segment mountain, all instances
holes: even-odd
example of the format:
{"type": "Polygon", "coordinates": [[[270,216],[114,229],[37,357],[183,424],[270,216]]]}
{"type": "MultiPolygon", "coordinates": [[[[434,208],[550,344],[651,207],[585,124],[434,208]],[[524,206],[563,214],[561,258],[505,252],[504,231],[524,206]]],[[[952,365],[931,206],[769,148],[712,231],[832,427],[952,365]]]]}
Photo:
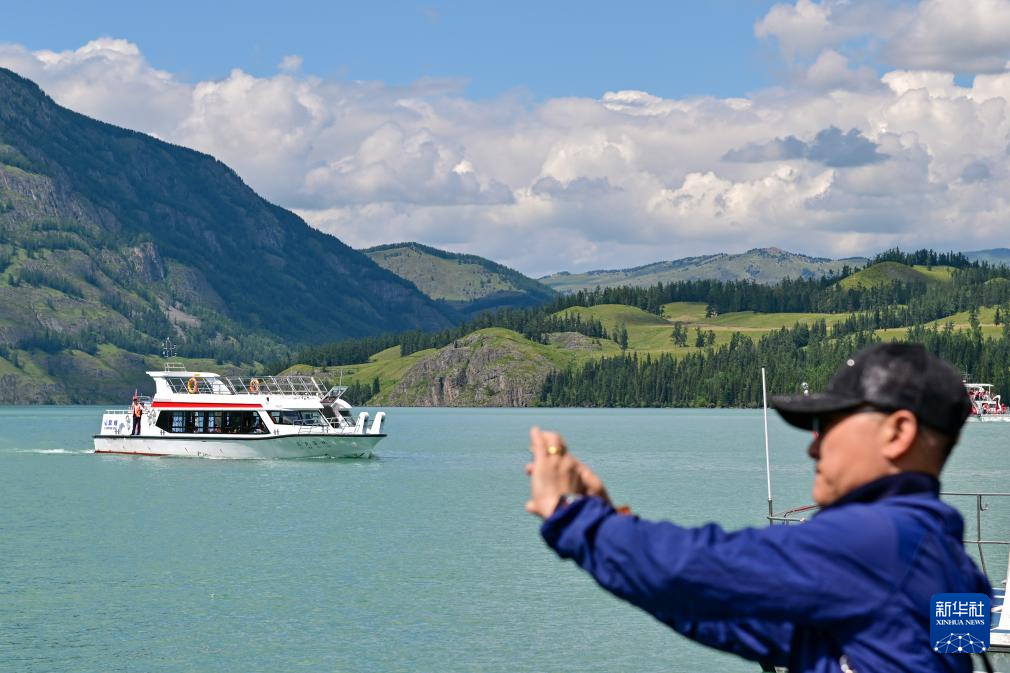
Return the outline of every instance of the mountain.
{"type": "Polygon", "coordinates": [[[762,284],[774,284],[787,277],[796,278],[816,277],[840,272],[843,266],[856,267],[868,263],[865,258],[828,259],[787,252],[777,248],[756,248],[741,254],[722,253],[654,263],[629,269],[591,271],[578,274],[560,272],[538,279],[544,284],[559,292],[572,292],[600,287],[613,287],[625,285],[646,286],[677,281],[711,279],[727,281],[749,279],[762,284]]]}
{"type": "MultiPolygon", "coordinates": [[[[58,106],[32,82],[0,68],[0,401],[102,401],[113,393],[94,381],[111,381],[128,360],[133,374],[150,365],[142,357],[157,351],[160,340],[170,335],[180,343],[180,354],[250,363],[270,357],[291,345],[409,329],[438,329],[453,324],[453,312],[419,292],[411,283],[386,270],[332,236],[311,228],[294,214],[262,199],[225,165],[210,156],[97,121],[58,106]]],[[[116,396],[142,381],[114,386],[116,396]]]]}
{"type": "Polygon", "coordinates": [[[1010,248],[995,248],[993,249],[981,250],[962,253],[971,261],[987,262],[994,265],[1003,265],[1010,266],[1010,248]]]}
{"type": "Polygon", "coordinates": [[[445,302],[465,315],[471,315],[487,309],[506,307],[525,307],[542,304],[556,295],[552,289],[507,267],[479,256],[449,252],[411,242],[377,246],[362,251],[375,262],[384,268],[411,282],[430,298],[445,302]]]}

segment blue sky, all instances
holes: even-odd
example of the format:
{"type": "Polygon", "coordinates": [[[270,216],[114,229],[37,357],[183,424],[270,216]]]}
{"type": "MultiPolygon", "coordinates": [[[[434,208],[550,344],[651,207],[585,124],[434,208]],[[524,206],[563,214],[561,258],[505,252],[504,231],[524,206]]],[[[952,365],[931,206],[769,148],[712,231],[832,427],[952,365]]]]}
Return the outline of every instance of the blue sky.
{"type": "Polygon", "coordinates": [[[527,89],[537,99],[561,96],[600,96],[604,91],[635,88],[670,97],[698,94],[736,96],[766,85],[774,78],[774,53],[754,38],[753,27],[773,3],[755,0],[697,0],[682,2],[369,2],[347,3],[307,2],[123,2],[6,2],[0,29],[0,41],[19,43],[32,49],[71,50],[99,36],[121,37],[139,45],[152,65],[191,80],[225,77],[236,66],[256,75],[270,75],[285,55],[301,55],[304,73],[406,85],[422,77],[465,77],[468,81],[467,94],[477,97],[494,96],[513,89],[527,89]]]}
{"type": "Polygon", "coordinates": [[[1010,245],[1010,0],[814,0],[596,3],[576,2],[222,3],[30,2],[6,2],[0,27],[0,64],[36,82],[59,103],[84,114],[211,154],[231,166],[258,193],[356,247],[409,240],[495,259],[529,274],[634,266],[666,259],[771,246],[823,256],[869,255],[892,246],[971,250],[1010,245]]]}

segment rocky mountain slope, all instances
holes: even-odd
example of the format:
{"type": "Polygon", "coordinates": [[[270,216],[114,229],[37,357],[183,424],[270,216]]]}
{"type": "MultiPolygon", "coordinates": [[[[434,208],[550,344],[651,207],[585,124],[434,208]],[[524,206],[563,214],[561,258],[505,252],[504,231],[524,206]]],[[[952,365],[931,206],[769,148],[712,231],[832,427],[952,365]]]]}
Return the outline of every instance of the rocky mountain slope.
{"type": "Polygon", "coordinates": [[[765,284],[774,284],[785,278],[810,278],[838,272],[845,266],[855,267],[867,264],[866,258],[829,259],[788,252],[777,248],[757,248],[741,254],[729,254],[723,253],[658,262],[634,268],[617,270],[599,270],[576,274],[561,272],[538,279],[544,284],[559,292],[573,292],[601,287],[615,287],[625,285],[646,286],[677,281],[709,279],[728,281],[746,279],[765,284]]]}
{"type": "Polygon", "coordinates": [[[406,371],[393,389],[380,396],[378,403],[397,406],[468,407],[528,407],[539,395],[548,373],[555,370],[554,364],[536,349],[534,345],[519,335],[505,330],[490,329],[478,331],[424,357],[406,371]]]}
{"type": "Polygon", "coordinates": [[[126,363],[157,353],[160,340],[174,336],[182,354],[249,363],[267,358],[289,345],[409,329],[432,329],[450,326],[455,314],[332,236],[311,228],[295,215],[260,198],[234,172],[213,157],[91,119],[58,106],[32,82],[0,68],[0,401],[99,401],[131,391],[136,384],[80,386],[72,381],[111,381],[126,363]]]}
{"type": "Polygon", "coordinates": [[[443,301],[468,316],[484,310],[505,307],[523,307],[537,305],[549,300],[555,295],[554,291],[540,283],[496,262],[474,255],[453,253],[412,242],[378,246],[361,251],[382,267],[413,283],[430,298],[443,301]]]}

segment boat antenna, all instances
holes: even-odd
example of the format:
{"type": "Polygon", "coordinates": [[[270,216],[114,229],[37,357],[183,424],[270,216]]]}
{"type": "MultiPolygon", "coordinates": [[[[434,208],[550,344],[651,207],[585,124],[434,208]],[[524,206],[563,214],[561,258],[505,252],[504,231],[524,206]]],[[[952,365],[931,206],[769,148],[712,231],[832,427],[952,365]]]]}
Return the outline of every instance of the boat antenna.
{"type": "Polygon", "coordinates": [[[162,345],[162,354],[165,359],[170,359],[176,357],[176,347],[172,342],[170,338],[166,337],[162,345]]]}
{"type": "Polygon", "coordinates": [[[177,357],[177,349],[169,337],[166,337],[162,344],[162,353],[165,363],[165,371],[170,371],[175,363],[171,361],[177,357]]]}
{"type": "Polygon", "coordinates": [[[774,516],[770,466],[769,438],[768,429],[768,411],[767,396],[766,371],[763,366],[761,369],[762,382],[763,404],[764,437],[765,443],[766,471],[767,483],[768,517],[774,516]]]}

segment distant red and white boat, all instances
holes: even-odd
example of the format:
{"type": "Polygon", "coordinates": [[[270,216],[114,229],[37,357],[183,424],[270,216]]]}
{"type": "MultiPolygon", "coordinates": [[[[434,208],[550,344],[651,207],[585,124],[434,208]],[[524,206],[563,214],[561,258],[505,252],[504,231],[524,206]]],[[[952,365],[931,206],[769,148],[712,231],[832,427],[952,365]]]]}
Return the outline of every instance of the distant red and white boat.
{"type": "Polygon", "coordinates": [[[965,382],[965,387],[969,398],[972,404],[972,413],[967,420],[978,422],[1010,422],[1010,408],[1002,402],[1000,394],[993,394],[994,385],[985,383],[971,383],[965,382]]]}
{"type": "Polygon", "coordinates": [[[167,363],[164,370],[147,372],[155,381],[154,398],[142,398],[143,411],[139,435],[132,435],[131,409],[107,410],[103,415],[100,433],[94,436],[94,453],[236,459],[338,457],[362,458],[370,457],[376,444],[387,436],[381,431],[385,413],[379,411],[369,425],[369,412],[362,412],[355,418],[350,404],[340,397],[347,389],[342,386],[326,388],[311,376],[225,377],[213,372],[188,371],[179,363],[167,363]]]}

